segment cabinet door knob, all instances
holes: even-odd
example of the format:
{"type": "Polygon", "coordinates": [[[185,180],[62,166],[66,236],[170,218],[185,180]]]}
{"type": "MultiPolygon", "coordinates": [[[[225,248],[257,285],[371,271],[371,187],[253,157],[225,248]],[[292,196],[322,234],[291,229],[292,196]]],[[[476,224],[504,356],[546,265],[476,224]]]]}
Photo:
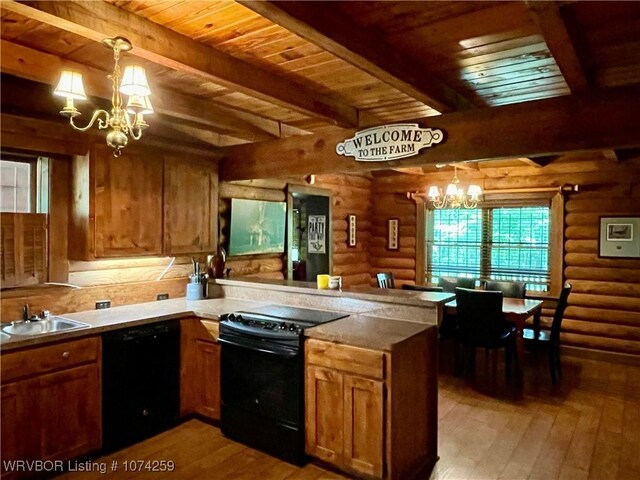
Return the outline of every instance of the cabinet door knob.
{"type": "Polygon", "coordinates": [[[66,359],[68,359],[70,357],[70,353],[69,351],[65,351],[62,353],[62,357],[66,359]]]}

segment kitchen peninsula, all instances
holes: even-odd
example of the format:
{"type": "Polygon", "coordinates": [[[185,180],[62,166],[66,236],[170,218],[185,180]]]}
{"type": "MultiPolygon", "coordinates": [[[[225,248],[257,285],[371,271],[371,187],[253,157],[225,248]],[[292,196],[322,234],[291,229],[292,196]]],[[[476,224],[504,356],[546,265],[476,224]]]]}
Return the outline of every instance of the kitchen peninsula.
{"type": "MultiPolygon", "coordinates": [[[[209,285],[213,298],[190,302],[182,298],[67,314],[60,312],[64,318],[88,324],[87,328],[58,334],[27,337],[12,337],[3,342],[2,371],[3,387],[31,382],[45,375],[61,375],[81,367],[94,374],[102,369],[100,354],[101,334],[173,320],[180,321],[182,332],[180,415],[196,413],[218,421],[220,417],[218,320],[226,313],[257,310],[276,304],[276,308],[298,308],[343,312],[343,318],[305,330],[305,448],[307,454],[348,472],[382,478],[408,478],[413,474],[430,470],[437,457],[436,322],[448,294],[397,291],[382,295],[377,292],[317,290],[305,282],[217,280],[209,285]],[[42,351],[53,359],[51,365],[31,365],[28,358],[43,358],[42,351]]],[[[99,422],[97,418],[81,436],[85,441],[79,449],[60,453],[62,459],[99,450],[99,422]]],[[[98,404],[97,398],[83,403],[75,402],[66,409],[98,404]]],[[[7,436],[2,450],[11,449],[11,436],[7,436]]],[[[21,426],[34,431],[42,431],[41,425],[21,426]]],[[[94,416],[100,413],[82,411],[94,416]]]]}

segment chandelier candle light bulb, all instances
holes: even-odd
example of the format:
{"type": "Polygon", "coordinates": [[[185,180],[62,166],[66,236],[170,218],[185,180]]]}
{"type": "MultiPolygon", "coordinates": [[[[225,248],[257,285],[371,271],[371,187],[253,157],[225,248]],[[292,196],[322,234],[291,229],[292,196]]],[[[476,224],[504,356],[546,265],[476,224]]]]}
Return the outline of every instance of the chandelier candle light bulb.
{"type": "Polygon", "coordinates": [[[143,132],[148,126],[144,119],[144,115],[154,113],[149,97],[151,93],[147,80],[144,68],[136,65],[126,66],[123,75],[119,66],[120,53],[129,51],[133,48],[130,42],[122,37],[104,39],[103,44],[113,50],[114,60],[113,72],[109,77],[112,82],[112,107],[110,112],[101,109],[94,111],[89,123],[83,127],[77,126],[74,122],[74,118],[82,114],[74,105],[74,100],[86,100],[81,73],[68,70],[63,70],[54,94],[66,98],[66,105],[60,113],[64,116],[68,117],[71,127],[79,131],[87,131],[97,122],[98,129],[109,129],[106,139],[108,145],[114,149],[113,155],[117,157],[121,155],[121,149],[127,145],[130,137],[137,141],[141,138],[143,132]],[[130,97],[123,108],[122,93],[130,97]]]}

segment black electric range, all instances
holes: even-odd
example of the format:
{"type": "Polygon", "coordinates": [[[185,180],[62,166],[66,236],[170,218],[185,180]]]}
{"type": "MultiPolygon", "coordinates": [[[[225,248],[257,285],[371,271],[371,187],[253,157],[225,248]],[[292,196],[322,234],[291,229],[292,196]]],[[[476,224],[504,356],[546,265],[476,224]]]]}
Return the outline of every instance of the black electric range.
{"type": "Polygon", "coordinates": [[[306,461],[304,451],[304,330],[323,323],[347,317],[346,313],[269,305],[246,311],[239,311],[224,315],[220,322],[219,341],[221,345],[221,390],[222,404],[221,421],[223,433],[228,437],[300,466],[306,461]]]}

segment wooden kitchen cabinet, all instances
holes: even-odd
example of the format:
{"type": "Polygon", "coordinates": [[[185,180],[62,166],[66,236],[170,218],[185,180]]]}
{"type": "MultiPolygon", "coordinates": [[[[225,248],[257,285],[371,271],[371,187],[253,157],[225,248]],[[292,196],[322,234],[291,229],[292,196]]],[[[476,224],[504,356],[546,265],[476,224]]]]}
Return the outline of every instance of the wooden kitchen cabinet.
{"type": "Polygon", "coordinates": [[[163,162],[161,154],[156,156],[153,152],[134,149],[124,150],[120,157],[113,157],[111,148],[101,144],[95,144],[92,148],[91,167],[94,171],[95,247],[96,257],[113,257],[143,255],[158,255],[162,253],[162,176],[163,162]]]}
{"type": "Polygon", "coordinates": [[[199,160],[188,160],[181,157],[171,156],[166,156],[164,172],[164,200],[163,204],[164,222],[164,253],[168,255],[175,255],[198,252],[215,252],[217,241],[217,166],[214,162],[199,160]]]}
{"type": "Polygon", "coordinates": [[[344,374],[344,463],[355,471],[378,477],[382,477],[384,449],[383,438],[384,414],[384,386],[382,381],[344,374]]]}
{"type": "Polygon", "coordinates": [[[341,372],[331,369],[310,365],[306,369],[306,447],[306,453],[320,459],[336,465],[343,464],[344,436],[343,432],[344,418],[344,389],[343,384],[344,376],[341,372]]]}
{"type": "Polygon", "coordinates": [[[369,350],[313,340],[307,340],[306,398],[306,450],[308,454],[351,471],[382,478],[383,468],[384,389],[382,379],[383,371],[377,368],[383,358],[381,352],[373,352],[369,350]],[[363,371],[370,373],[378,378],[367,378],[351,372],[359,373],[363,371]],[[319,367],[308,362],[314,362],[324,365],[319,367]]]}
{"type": "Polygon", "coordinates": [[[39,427],[40,439],[40,447],[39,458],[43,460],[71,459],[101,447],[101,416],[95,413],[101,411],[101,393],[100,372],[98,365],[94,363],[40,376],[29,382],[28,391],[29,412],[39,427]]]}
{"type": "Polygon", "coordinates": [[[401,480],[428,475],[437,459],[437,405],[436,328],[433,327],[394,346],[392,351],[380,351],[308,338],[305,343],[305,404],[306,453],[330,463],[349,473],[383,479],[401,480]]]}
{"type": "Polygon", "coordinates": [[[4,479],[16,478],[15,473],[9,470],[5,470],[5,462],[15,460],[23,460],[28,458],[29,446],[32,443],[29,438],[27,420],[24,409],[24,401],[26,397],[24,393],[24,385],[19,382],[13,382],[1,386],[0,433],[2,452],[1,478],[4,479]]]}
{"type": "MultiPolygon", "coordinates": [[[[3,460],[68,460],[101,448],[101,389],[100,340],[98,336],[39,347],[34,347],[3,354],[0,363],[2,383],[2,438],[1,453],[3,460]]],[[[2,478],[17,478],[16,472],[7,472],[3,469],[2,478]]]]}
{"type": "Polygon", "coordinates": [[[111,149],[101,143],[92,144],[88,155],[74,157],[72,164],[72,201],[69,242],[69,259],[81,260],[141,256],[174,255],[215,251],[217,239],[217,165],[215,161],[202,159],[194,160],[167,154],[162,150],[140,145],[126,147],[120,157],[113,157],[111,149]]]}
{"type": "Polygon", "coordinates": [[[113,157],[112,152],[106,145],[95,143],[91,147],[88,155],[74,157],[72,164],[72,202],[69,241],[69,255],[70,259],[87,260],[102,258],[149,255],[160,255],[162,251],[162,214],[163,158],[159,152],[136,146],[125,149],[120,157],[113,157]]]}
{"type": "Polygon", "coordinates": [[[218,323],[214,321],[202,320],[198,318],[189,318],[181,320],[181,401],[180,411],[182,416],[195,413],[214,420],[220,420],[221,403],[220,394],[220,347],[217,341],[217,331],[218,323]]]}

